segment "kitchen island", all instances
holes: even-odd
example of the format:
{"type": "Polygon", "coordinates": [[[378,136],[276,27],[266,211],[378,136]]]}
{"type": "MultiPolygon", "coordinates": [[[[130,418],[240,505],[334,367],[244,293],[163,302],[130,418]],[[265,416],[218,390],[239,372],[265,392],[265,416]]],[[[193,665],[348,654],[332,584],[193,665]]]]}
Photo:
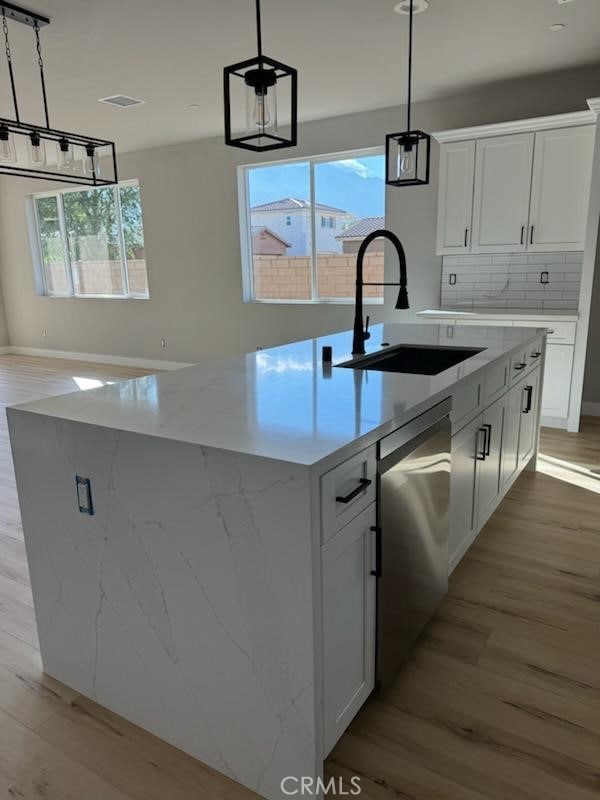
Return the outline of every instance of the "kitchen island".
{"type": "Polygon", "coordinates": [[[455,564],[522,469],[535,466],[540,391],[546,334],[540,329],[387,324],[374,326],[365,356],[404,344],[474,348],[481,352],[434,376],[334,367],[351,359],[351,331],[10,408],[8,416],[44,669],[52,676],[271,800],[282,796],[281,781],[288,776],[320,778],[326,755],[374,687],[375,623],[372,528],[376,521],[376,445],[381,439],[448,398],[452,400],[452,489],[449,561],[455,564]],[[322,364],[321,346],[332,345],[334,365],[322,364]],[[330,630],[346,632],[332,653],[330,630]],[[491,430],[482,447],[480,429],[491,430]],[[337,502],[350,491],[352,503],[337,502]],[[331,664],[344,665],[332,675],[331,664]]]}

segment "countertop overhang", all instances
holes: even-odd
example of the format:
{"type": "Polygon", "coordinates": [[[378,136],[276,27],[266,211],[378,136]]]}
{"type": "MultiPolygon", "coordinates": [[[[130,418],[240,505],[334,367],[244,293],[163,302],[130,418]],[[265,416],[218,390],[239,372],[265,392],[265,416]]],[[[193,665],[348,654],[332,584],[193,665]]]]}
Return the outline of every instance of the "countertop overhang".
{"type": "Polygon", "coordinates": [[[403,344],[485,348],[482,352],[434,376],[356,370],[324,365],[320,359],[323,345],[332,345],[334,365],[351,360],[352,331],[345,331],[233,357],[207,360],[193,366],[20,405],[9,409],[77,422],[308,466],[323,465],[324,461],[361,441],[365,447],[451,394],[453,386],[545,332],[541,328],[385,324],[374,325],[366,345],[367,355],[381,351],[383,341],[391,347],[403,344]]]}

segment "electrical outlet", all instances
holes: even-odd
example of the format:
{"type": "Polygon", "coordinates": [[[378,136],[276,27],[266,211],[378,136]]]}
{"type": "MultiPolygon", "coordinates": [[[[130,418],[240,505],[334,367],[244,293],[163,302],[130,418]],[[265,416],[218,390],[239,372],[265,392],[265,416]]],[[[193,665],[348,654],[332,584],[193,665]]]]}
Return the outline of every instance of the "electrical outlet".
{"type": "Polygon", "coordinates": [[[91,483],[89,478],[84,478],[76,474],[76,481],[79,512],[92,516],[94,513],[91,491],[91,483]]]}
{"type": "Polygon", "coordinates": [[[166,346],[166,339],[162,338],[160,341],[160,344],[161,348],[165,348],[166,346]]]}

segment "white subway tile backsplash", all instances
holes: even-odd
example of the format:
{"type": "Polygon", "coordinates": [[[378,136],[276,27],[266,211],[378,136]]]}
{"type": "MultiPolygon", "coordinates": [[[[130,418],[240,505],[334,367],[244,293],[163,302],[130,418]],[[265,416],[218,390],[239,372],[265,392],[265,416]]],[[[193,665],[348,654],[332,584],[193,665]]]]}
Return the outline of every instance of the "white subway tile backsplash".
{"type": "Polygon", "coordinates": [[[467,308],[531,308],[535,310],[546,308],[569,308],[576,310],[578,305],[583,257],[582,253],[569,253],[501,254],[494,256],[464,255],[444,257],[442,267],[441,298],[443,307],[467,308]],[[455,276],[455,283],[449,284],[449,277],[452,272],[455,276]],[[541,283],[542,273],[548,273],[543,276],[546,283],[541,283]]]}

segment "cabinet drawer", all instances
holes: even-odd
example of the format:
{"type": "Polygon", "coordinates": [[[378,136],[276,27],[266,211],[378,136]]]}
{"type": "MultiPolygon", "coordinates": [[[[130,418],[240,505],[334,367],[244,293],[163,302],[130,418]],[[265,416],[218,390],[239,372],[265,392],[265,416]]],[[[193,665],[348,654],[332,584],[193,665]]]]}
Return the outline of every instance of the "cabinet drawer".
{"type": "Polygon", "coordinates": [[[528,371],[533,368],[540,363],[542,354],[542,339],[540,338],[535,341],[535,343],[529,347],[526,353],[526,362],[528,367],[528,371]]]}
{"type": "Polygon", "coordinates": [[[522,378],[526,371],[528,366],[528,358],[529,348],[518,351],[518,352],[510,356],[510,383],[512,385],[522,378]]]}
{"type": "Polygon", "coordinates": [[[458,385],[452,395],[452,410],[450,415],[452,424],[453,435],[460,430],[474,417],[480,412],[483,406],[484,389],[483,378],[475,381],[466,381],[458,385]]]}
{"type": "Polygon", "coordinates": [[[321,533],[322,543],[326,541],[376,499],[376,447],[372,446],[349,459],[322,476],[321,481],[321,533]]]}
{"type": "Polygon", "coordinates": [[[508,388],[509,382],[509,360],[505,359],[487,370],[484,381],[484,406],[486,407],[496,399],[502,395],[508,388]]]}

